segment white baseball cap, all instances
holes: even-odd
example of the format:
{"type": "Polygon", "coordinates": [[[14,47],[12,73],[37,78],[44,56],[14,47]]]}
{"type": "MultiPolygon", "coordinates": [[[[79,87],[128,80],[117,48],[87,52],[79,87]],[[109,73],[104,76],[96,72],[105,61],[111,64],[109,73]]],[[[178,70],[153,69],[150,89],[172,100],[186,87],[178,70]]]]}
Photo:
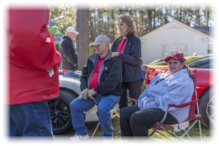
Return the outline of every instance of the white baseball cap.
{"type": "Polygon", "coordinates": [[[80,33],[76,31],[75,28],[71,27],[68,27],[66,30],[66,34],[68,32],[72,32],[76,34],[77,35],[80,33]]]}

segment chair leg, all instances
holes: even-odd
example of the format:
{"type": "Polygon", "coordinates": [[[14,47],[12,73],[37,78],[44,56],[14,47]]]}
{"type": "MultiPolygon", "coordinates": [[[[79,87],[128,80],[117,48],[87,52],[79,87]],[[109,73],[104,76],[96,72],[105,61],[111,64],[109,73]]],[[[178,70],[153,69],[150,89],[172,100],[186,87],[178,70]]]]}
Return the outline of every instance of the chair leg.
{"type": "Polygon", "coordinates": [[[185,137],[186,135],[189,136],[189,132],[194,126],[198,121],[197,120],[193,122],[191,126],[189,126],[189,127],[186,131],[185,129],[184,135],[183,133],[180,137],[181,139],[185,137]]]}
{"type": "Polygon", "coordinates": [[[149,136],[152,136],[155,132],[156,130],[154,128],[153,130],[149,136]]]}
{"type": "Polygon", "coordinates": [[[92,139],[96,133],[96,132],[99,127],[100,123],[99,121],[92,135],[92,139]]]}
{"type": "Polygon", "coordinates": [[[191,138],[189,134],[189,132],[198,122],[199,129],[200,139],[202,142],[202,131],[201,122],[199,118],[198,120],[194,121],[192,125],[186,130],[185,129],[184,134],[179,138],[183,138],[187,135],[190,140],[191,140],[191,138]]]}
{"type": "Polygon", "coordinates": [[[189,136],[189,131],[185,130],[183,130],[184,132],[184,136],[179,137],[182,139],[187,135],[187,136],[191,142],[192,139],[190,135],[189,136]]]}
{"type": "MultiPolygon", "coordinates": [[[[167,136],[158,131],[156,131],[156,132],[165,138],[169,140],[172,140],[167,136]]],[[[177,139],[176,137],[171,134],[172,136],[177,139]]],[[[166,133],[170,134],[169,132],[166,133]]]]}
{"type": "Polygon", "coordinates": [[[199,118],[198,122],[199,128],[200,139],[202,142],[202,133],[201,120],[199,118]]]}

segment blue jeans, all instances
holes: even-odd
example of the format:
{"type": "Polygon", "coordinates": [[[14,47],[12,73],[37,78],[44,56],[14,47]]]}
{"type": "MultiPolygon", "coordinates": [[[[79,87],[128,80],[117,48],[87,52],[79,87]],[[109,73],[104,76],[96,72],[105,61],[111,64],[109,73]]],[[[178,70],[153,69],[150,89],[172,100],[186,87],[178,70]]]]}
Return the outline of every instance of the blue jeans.
{"type": "MultiPolygon", "coordinates": [[[[96,101],[98,105],[97,106],[97,115],[103,132],[102,135],[104,136],[108,136],[112,137],[113,133],[112,125],[112,121],[110,111],[119,101],[120,97],[119,96],[111,95],[105,96],[97,95],[95,98],[96,101]]],[[[76,132],[76,135],[87,135],[88,133],[85,123],[84,113],[91,109],[95,104],[95,102],[91,99],[84,99],[81,97],[79,97],[77,98],[71,102],[70,106],[71,110],[72,125],[76,132]]]]}
{"type": "Polygon", "coordinates": [[[38,102],[34,103],[29,103],[14,105],[10,105],[9,114],[10,112],[10,125],[9,129],[10,129],[9,133],[10,137],[29,136],[46,136],[52,138],[53,134],[52,133],[52,128],[50,118],[50,113],[47,102],[38,102]]]}

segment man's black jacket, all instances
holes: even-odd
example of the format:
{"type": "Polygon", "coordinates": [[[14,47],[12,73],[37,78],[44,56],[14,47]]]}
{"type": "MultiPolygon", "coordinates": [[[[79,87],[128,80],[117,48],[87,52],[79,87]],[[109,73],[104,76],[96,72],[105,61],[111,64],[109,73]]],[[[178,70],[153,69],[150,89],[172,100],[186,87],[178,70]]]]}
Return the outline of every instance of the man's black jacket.
{"type": "MultiPolygon", "coordinates": [[[[105,95],[111,95],[109,94],[120,96],[122,93],[121,85],[122,69],[122,64],[121,60],[117,57],[111,57],[111,52],[108,52],[108,53],[101,67],[100,68],[99,76],[98,77],[99,83],[97,87],[95,89],[98,93],[104,96],[105,95]]],[[[98,56],[99,55],[95,54],[88,59],[87,64],[83,69],[82,71],[81,82],[81,91],[82,91],[87,88],[89,89],[89,82],[91,77],[93,73],[93,71],[98,59],[98,56]]]]}

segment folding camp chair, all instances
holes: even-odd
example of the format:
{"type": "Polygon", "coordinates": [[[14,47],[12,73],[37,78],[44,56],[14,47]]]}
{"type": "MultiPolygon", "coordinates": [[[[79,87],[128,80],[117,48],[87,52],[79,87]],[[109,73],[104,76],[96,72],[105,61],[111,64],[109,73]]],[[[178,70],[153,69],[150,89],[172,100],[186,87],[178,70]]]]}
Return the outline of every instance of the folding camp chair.
{"type": "Polygon", "coordinates": [[[199,112],[198,97],[197,98],[196,81],[196,70],[193,70],[193,74],[192,76],[194,83],[195,87],[193,96],[192,97],[192,101],[178,105],[174,104],[169,104],[169,106],[162,120],[154,125],[152,133],[149,135],[151,136],[155,133],[157,133],[166,138],[169,139],[169,137],[168,137],[161,132],[161,131],[165,131],[171,136],[179,140],[187,136],[191,141],[191,136],[189,135],[189,131],[198,123],[200,138],[202,141],[202,137],[201,120],[201,116],[199,112]],[[163,124],[167,116],[169,108],[173,107],[178,108],[183,108],[188,106],[190,106],[189,115],[188,119],[183,122],[171,125],[165,124],[163,124]],[[182,132],[180,136],[175,134],[181,131],[182,132]]]}
{"type": "MultiPolygon", "coordinates": [[[[112,119],[118,116],[119,116],[119,104],[116,104],[112,110],[110,111],[111,115],[111,117],[112,119]]],[[[100,126],[100,122],[98,122],[95,128],[94,132],[93,132],[91,137],[93,138],[95,135],[97,131],[100,126]]]]}

